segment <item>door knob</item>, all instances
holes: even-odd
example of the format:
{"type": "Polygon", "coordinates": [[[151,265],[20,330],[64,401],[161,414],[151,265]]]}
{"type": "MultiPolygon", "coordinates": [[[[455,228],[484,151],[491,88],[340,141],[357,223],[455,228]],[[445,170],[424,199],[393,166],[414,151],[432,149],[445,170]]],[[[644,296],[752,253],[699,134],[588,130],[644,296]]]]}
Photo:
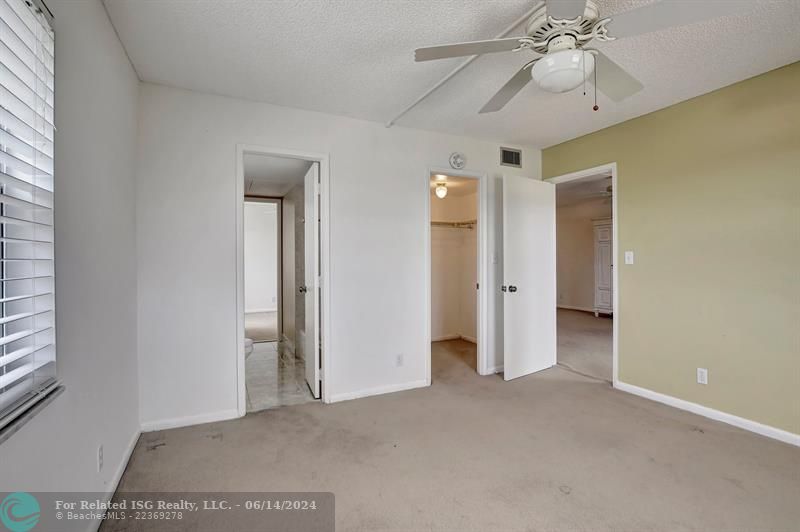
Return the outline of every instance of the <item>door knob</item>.
{"type": "Polygon", "coordinates": [[[508,291],[512,293],[516,292],[518,287],[511,285],[508,287],[508,291]]]}
{"type": "Polygon", "coordinates": [[[302,293],[306,293],[307,291],[307,287],[303,285],[299,287],[299,292],[302,293]]]}

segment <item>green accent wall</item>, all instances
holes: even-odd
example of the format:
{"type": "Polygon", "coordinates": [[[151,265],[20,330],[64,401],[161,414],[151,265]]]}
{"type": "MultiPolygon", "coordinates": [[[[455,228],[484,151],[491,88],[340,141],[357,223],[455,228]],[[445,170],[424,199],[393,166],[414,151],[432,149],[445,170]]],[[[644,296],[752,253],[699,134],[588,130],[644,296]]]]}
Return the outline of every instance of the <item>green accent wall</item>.
{"type": "Polygon", "coordinates": [[[619,255],[614,262],[619,269],[619,380],[794,433],[800,435],[800,63],[796,63],[544,150],[541,161],[544,179],[616,161],[618,170],[619,255]],[[695,383],[697,367],[708,368],[708,386],[695,383]],[[625,250],[635,251],[635,265],[623,265],[622,256],[625,250]]]}

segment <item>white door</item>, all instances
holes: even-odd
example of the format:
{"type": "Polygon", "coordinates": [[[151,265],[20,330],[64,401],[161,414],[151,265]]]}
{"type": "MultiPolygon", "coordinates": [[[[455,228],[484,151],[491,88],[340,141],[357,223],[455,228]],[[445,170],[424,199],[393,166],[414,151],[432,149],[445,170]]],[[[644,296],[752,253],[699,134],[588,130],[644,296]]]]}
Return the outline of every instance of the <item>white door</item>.
{"type": "Polygon", "coordinates": [[[303,347],[305,355],[305,374],[308,385],[315,398],[320,398],[320,349],[319,326],[320,294],[319,229],[320,225],[319,194],[319,163],[314,162],[305,177],[304,240],[305,277],[304,281],[305,299],[305,342],[303,347]]]}
{"type": "Polygon", "coordinates": [[[530,178],[503,176],[503,239],[504,379],[509,380],[551,367],[556,364],[556,243],[555,220],[555,185],[530,178]]]}

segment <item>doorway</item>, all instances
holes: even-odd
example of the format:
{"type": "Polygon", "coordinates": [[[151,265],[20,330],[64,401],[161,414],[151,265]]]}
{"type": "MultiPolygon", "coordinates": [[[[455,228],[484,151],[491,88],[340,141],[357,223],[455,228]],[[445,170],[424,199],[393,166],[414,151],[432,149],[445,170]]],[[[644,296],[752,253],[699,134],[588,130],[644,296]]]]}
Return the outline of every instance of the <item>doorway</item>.
{"type": "Polygon", "coordinates": [[[327,273],[327,159],[323,156],[240,145],[237,150],[238,191],[237,198],[237,345],[237,376],[238,410],[239,414],[326,398],[321,376],[326,342],[327,295],[323,290],[327,273]]]}
{"type": "Polygon", "coordinates": [[[265,198],[246,194],[244,208],[244,225],[245,337],[254,343],[273,342],[279,341],[282,330],[282,263],[282,218],[281,199],[265,198]]]}
{"type": "Polygon", "coordinates": [[[559,365],[581,374],[613,383],[617,382],[617,345],[619,312],[617,295],[618,271],[614,262],[617,255],[616,164],[612,164],[549,179],[556,186],[557,234],[557,321],[558,335],[557,358],[559,365]]]}
{"type": "Polygon", "coordinates": [[[486,193],[487,179],[485,175],[442,169],[431,169],[426,176],[425,191],[427,202],[426,231],[426,265],[428,269],[428,376],[429,382],[441,367],[457,367],[459,371],[466,371],[483,375],[493,373],[488,369],[487,354],[487,339],[488,300],[486,296],[487,271],[485,258],[487,254],[486,193]]]}

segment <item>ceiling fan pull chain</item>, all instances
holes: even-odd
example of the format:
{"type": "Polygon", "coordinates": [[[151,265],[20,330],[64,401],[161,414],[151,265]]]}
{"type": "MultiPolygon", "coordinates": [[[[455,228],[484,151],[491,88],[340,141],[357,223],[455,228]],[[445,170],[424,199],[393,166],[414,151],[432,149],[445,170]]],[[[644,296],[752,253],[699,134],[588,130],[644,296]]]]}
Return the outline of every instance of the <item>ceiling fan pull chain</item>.
{"type": "Polygon", "coordinates": [[[586,96],[586,85],[585,56],[585,50],[582,50],[582,58],[583,78],[583,95],[586,96]]]}
{"type": "Polygon", "coordinates": [[[595,64],[595,68],[593,72],[594,78],[594,102],[593,111],[597,111],[599,110],[599,106],[597,104],[597,72],[598,66],[596,62],[595,64]]]}

